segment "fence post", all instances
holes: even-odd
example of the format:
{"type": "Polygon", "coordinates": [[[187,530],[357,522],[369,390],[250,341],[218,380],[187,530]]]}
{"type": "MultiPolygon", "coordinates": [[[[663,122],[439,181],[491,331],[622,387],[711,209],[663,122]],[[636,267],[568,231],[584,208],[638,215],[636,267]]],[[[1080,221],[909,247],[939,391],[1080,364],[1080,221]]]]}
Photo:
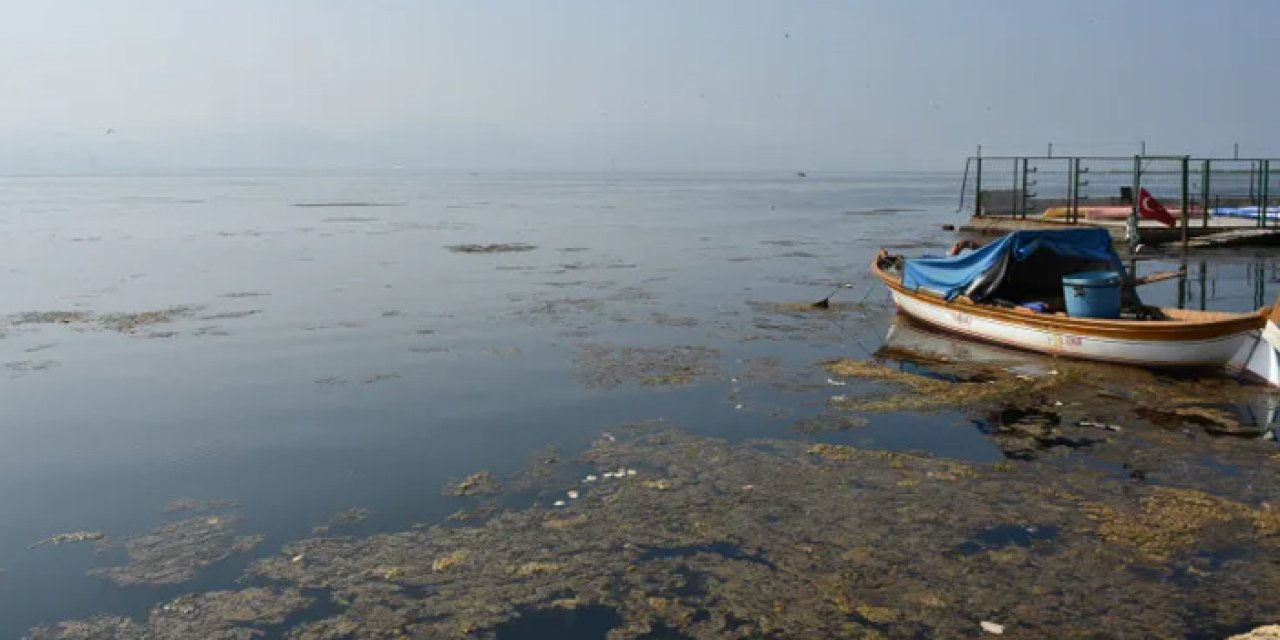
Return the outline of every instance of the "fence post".
{"type": "Polygon", "coordinates": [[[1089,181],[1082,179],[1081,176],[1089,172],[1088,167],[1081,168],[1081,158],[1075,158],[1075,169],[1076,179],[1074,185],[1075,192],[1072,205],[1073,217],[1073,222],[1078,224],[1079,218],[1079,211],[1080,193],[1081,187],[1088,186],[1089,181]]]}
{"type": "Polygon", "coordinates": [[[1077,217],[1078,187],[1078,158],[1070,158],[1068,162],[1068,218],[1073,225],[1078,223],[1077,217]]]}
{"type": "Polygon", "coordinates": [[[1202,196],[1201,200],[1202,212],[1202,228],[1208,228],[1210,214],[1209,201],[1211,191],[1210,190],[1211,161],[1207,159],[1203,161],[1202,176],[1202,196]]]}
{"type": "Polygon", "coordinates": [[[1019,216],[1021,207],[1018,195],[1019,180],[1018,173],[1018,158],[1012,160],[1013,170],[1013,179],[1011,187],[1010,200],[1011,218],[1016,218],[1019,216]]]}
{"type": "Polygon", "coordinates": [[[1139,228],[1139,209],[1141,201],[1141,155],[1134,155],[1134,161],[1131,191],[1131,210],[1126,229],[1126,239],[1132,249],[1141,242],[1139,228]]]}
{"type": "Polygon", "coordinates": [[[1025,220],[1027,207],[1028,195],[1027,189],[1028,187],[1028,158],[1023,157],[1022,160],[1022,170],[1021,191],[1018,198],[1019,202],[1018,208],[1021,213],[1021,218],[1025,220]]]}
{"type": "MultiPolygon", "coordinates": [[[[1249,197],[1250,201],[1255,205],[1259,204],[1257,198],[1260,192],[1256,180],[1260,172],[1261,162],[1256,160],[1250,162],[1250,174],[1249,197]]],[[[1259,208],[1259,216],[1256,223],[1256,227],[1262,227],[1264,216],[1261,215],[1261,208],[1259,208]]]]}
{"type": "Polygon", "coordinates": [[[1181,169],[1181,210],[1180,214],[1181,222],[1181,239],[1184,250],[1188,244],[1189,236],[1189,231],[1188,227],[1189,223],[1189,156],[1183,156],[1180,163],[1181,169]]]}
{"type": "Polygon", "coordinates": [[[982,217],[981,201],[982,185],[982,170],[983,160],[981,156],[976,157],[975,183],[974,202],[974,213],[975,217],[982,217]]]}
{"type": "Polygon", "coordinates": [[[1269,195],[1269,160],[1265,159],[1261,161],[1260,182],[1259,188],[1261,204],[1259,210],[1259,218],[1263,226],[1266,227],[1267,211],[1267,202],[1269,195]]]}

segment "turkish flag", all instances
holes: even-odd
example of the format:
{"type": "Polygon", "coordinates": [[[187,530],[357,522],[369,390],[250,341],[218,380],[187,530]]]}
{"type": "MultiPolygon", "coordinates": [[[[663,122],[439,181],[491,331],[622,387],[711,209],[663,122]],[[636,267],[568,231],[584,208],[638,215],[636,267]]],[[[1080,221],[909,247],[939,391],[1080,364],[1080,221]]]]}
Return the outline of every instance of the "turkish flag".
{"type": "Polygon", "coordinates": [[[1140,199],[1139,214],[1142,218],[1160,221],[1170,227],[1176,227],[1177,221],[1160,202],[1150,195],[1144,187],[1140,192],[1140,199]]]}

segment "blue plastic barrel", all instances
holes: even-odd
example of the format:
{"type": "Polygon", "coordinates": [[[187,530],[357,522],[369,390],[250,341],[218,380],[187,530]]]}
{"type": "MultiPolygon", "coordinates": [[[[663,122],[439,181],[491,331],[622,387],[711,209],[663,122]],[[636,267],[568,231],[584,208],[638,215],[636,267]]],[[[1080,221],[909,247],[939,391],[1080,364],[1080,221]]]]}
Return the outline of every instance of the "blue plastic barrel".
{"type": "Polygon", "coordinates": [[[1073,317],[1114,319],[1119,317],[1121,294],[1121,278],[1118,273],[1110,271],[1092,271],[1063,276],[1062,281],[1067,312],[1069,316],[1073,317]]]}

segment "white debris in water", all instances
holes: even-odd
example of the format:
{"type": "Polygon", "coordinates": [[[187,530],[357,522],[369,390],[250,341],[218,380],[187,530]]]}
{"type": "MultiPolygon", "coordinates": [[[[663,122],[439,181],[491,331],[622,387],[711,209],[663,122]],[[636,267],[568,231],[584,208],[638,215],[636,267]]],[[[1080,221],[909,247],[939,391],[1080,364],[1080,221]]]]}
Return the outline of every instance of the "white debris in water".
{"type": "Polygon", "coordinates": [[[983,630],[994,635],[1003,635],[1005,628],[1004,626],[993,622],[985,621],[981,621],[980,625],[983,630]]]}
{"type": "Polygon", "coordinates": [[[734,408],[736,409],[734,410],[740,410],[742,409],[744,405],[740,404],[736,404],[734,408]]]}
{"type": "Polygon", "coordinates": [[[576,490],[569,490],[566,495],[569,499],[574,500],[578,499],[580,493],[576,490]]]}
{"type": "Polygon", "coordinates": [[[848,382],[836,380],[828,377],[827,382],[828,384],[834,386],[846,386],[848,382]]]}
{"type": "Polygon", "coordinates": [[[615,476],[614,472],[610,471],[608,471],[603,473],[603,477],[607,479],[612,478],[616,477],[615,476]]]}
{"type": "Polygon", "coordinates": [[[553,506],[560,507],[566,506],[566,502],[563,500],[558,500],[553,503],[553,506]]]}
{"type": "Polygon", "coordinates": [[[830,397],[830,401],[839,402],[846,400],[846,396],[844,395],[835,395],[830,397]]]}
{"type": "Polygon", "coordinates": [[[606,439],[610,442],[615,442],[617,438],[610,433],[608,432],[603,432],[602,437],[606,439]]]}
{"type": "Polygon", "coordinates": [[[629,476],[633,476],[637,475],[637,470],[633,469],[627,469],[626,471],[626,475],[629,476]]]}
{"type": "Polygon", "coordinates": [[[594,482],[598,479],[596,475],[588,475],[584,478],[584,482],[591,483],[589,482],[594,482]]]}

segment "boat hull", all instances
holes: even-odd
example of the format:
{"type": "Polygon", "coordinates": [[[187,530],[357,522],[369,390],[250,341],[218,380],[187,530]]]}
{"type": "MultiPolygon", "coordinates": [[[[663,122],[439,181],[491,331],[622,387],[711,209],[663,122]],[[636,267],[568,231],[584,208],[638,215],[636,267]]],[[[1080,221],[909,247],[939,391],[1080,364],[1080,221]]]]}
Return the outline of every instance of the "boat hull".
{"type": "Polygon", "coordinates": [[[1215,336],[1151,339],[1116,332],[1109,336],[1062,327],[1036,325],[974,312],[940,300],[936,301],[891,288],[892,299],[902,312],[916,320],[940,329],[972,338],[1032,351],[1075,358],[1150,367],[1219,367],[1227,365],[1246,344],[1256,341],[1258,331],[1244,331],[1215,336]]]}

